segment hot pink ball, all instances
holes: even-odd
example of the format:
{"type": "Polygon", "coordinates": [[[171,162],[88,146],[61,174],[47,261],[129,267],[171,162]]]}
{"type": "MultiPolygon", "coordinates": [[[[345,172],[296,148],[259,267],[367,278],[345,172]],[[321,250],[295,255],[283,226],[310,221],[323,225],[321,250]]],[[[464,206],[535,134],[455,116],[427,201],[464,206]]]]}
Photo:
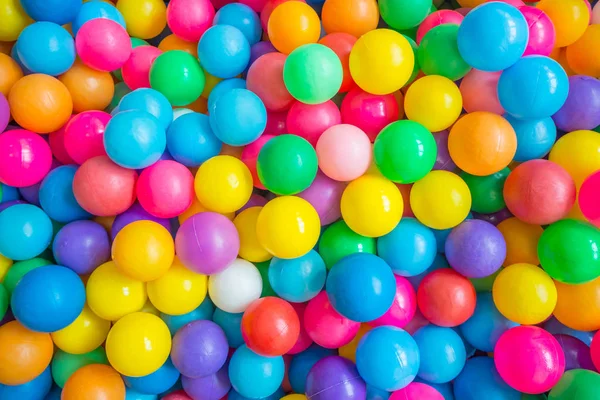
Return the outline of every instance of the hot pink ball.
{"type": "Polygon", "coordinates": [[[497,85],[502,71],[496,72],[487,72],[473,69],[461,80],[460,89],[463,99],[463,108],[469,113],[479,111],[485,111],[500,115],[503,115],[505,111],[500,104],[498,97],[497,85]]]}
{"type": "Polygon", "coordinates": [[[271,139],[276,136],[273,135],[263,134],[255,141],[245,146],[241,154],[241,161],[244,162],[252,174],[254,186],[260,189],[265,189],[264,185],[261,183],[257,173],[257,158],[260,151],[265,144],[271,139]]]}
{"type": "Polygon", "coordinates": [[[240,0],[239,3],[247,5],[255,11],[259,13],[261,12],[265,5],[267,0],[240,0]]]}
{"type": "Polygon", "coordinates": [[[519,326],[510,329],[502,334],[497,343],[494,350],[494,362],[501,377],[511,387],[521,392],[532,394],[537,394],[549,391],[559,380],[565,371],[565,357],[561,346],[553,335],[541,328],[534,326],[519,326]]]}
{"type": "Polygon", "coordinates": [[[360,129],[352,125],[346,124],[341,124],[330,127],[322,134],[317,143],[316,148],[319,167],[324,174],[337,181],[351,181],[363,175],[368,169],[371,163],[372,157],[372,147],[368,136],[360,129]]]}
{"type": "Polygon", "coordinates": [[[161,218],[172,218],[177,216],[184,212],[191,204],[194,197],[194,178],[190,171],[183,165],[175,161],[169,160],[161,160],[143,170],[139,177],[136,187],[137,198],[140,204],[147,212],[156,217],[161,218]]]}
{"type": "Polygon", "coordinates": [[[391,307],[383,316],[373,321],[369,322],[369,325],[376,327],[377,326],[389,325],[403,328],[414,318],[417,307],[416,293],[411,284],[405,277],[395,276],[396,282],[396,294],[391,307]]]}
{"type": "Polygon", "coordinates": [[[344,190],[346,186],[345,182],[336,181],[328,177],[319,170],[313,183],[305,190],[297,195],[310,203],[318,213],[320,220],[322,226],[328,225],[338,220],[341,216],[340,202],[344,190]]]}
{"type": "Polygon", "coordinates": [[[314,105],[310,105],[299,102],[293,103],[287,115],[287,127],[289,132],[302,137],[308,141],[315,147],[319,138],[325,130],[342,122],[340,111],[334,102],[330,100],[323,103],[314,105]]]}
{"type": "Polygon", "coordinates": [[[111,20],[102,18],[97,18],[86,22],[79,30],[76,36],[76,47],[77,53],[84,64],[94,69],[107,72],[116,70],[122,67],[131,55],[132,49],[132,44],[127,32],[120,24],[111,20]]]}
{"type": "Polygon", "coordinates": [[[445,24],[451,24],[460,25],[464,18],[462,14],[452,10],[439,10],[428,15],[419,26],[416,35],[416,41],[418,45],[426,33],[433,28],[440,25],[445,24]]]}
{"type": "Polygon", "coordinates": [[[277,135],[288,133],[287,128],[286,122],[288,114],[288,111],[277,112],[267,111],[267,124],[265,128],[264,134],[277,135]]]}
{"type": "Polygon", "coordinates": [[[111,115],[102,111],[85,111],[73,117],[65,127],[64,140],[65,149],[72,160],[76,163],[81,165],[89,159],[97,156],[106,155],[106,153],[103,142],[103,138],[106,126],[111,119],[111,115]]]}
{"type": "Polygon", "coordinates": [[[521,0],[487,0],[487,2],[498,1],[506,3],[518,8],[525,5],[525,3],[521,0]]]}
{"type": "Polygon", "coordinates": [[[312,340],[317,344],[323,347],[333,349],[343,346],[351,342],[357,334],[360,328],[360,323],[352,321],[344,317],[334,310],[327,296],[326,292],[323,291],[314,298],[309,301],[304,314],[304,327],[312,340]]]}
{"type": "Polygon", "coordinates": [[[50,170],[52,162],[52,154],[49,144],[38,134],[22,129],[17,129],[4,132],[0,136],[0,182],[10,186],[19,188],[33,185],[41,181],[47,174],[50,170]]]}
{"type": "Polygon", "coordinates": [[[547,16],[545,12],[535,7],[529,6],[522,6],[518,9],[524,16],[527,21],[529,28],[529,40],[523,56],[534,55],[538,55],[549,56],[555,46],[556,36],[555,28],[551,19],[547,16]]]}
{"type": "Polygon", "coordinates": [[[128,59],[123,66],[121,70],[124,82],[130,89],[134,90],[140,88],[150,88],[149,73],[153,61],[163,52],[154,46],[139,46],[132,50],[131,56],[128,59]]]}
{"type": "Polygon", "coordinates": [[[215,9],[212,3],[208,0],[171,0],[167,8],[167,23],[172,32],[179,37],[187,41],[193,42],[197,42],[205,31],[211,26],[215,15],[215,9]]]}
{"type": "Polygon", "coordinates": [[[294,346],[289,350],[287,354],[292,355],[297,354],[307,349],[313,342],[309,335],[304,327],[304,317],[307,303],[290,303],[296,312],[299,318],[300,322],[300,333],[298,338],[294,346]]]}
{"type": "Polygon", "coordinates": [[[255,93],[263,102],[267,110],[276,112],[289,109],[294,99],[285,86],[283,79],[283,69],[287,56],[277,52],[272,52],[260,56],[250,67],[248,71],[246,81],[247,89],[255,93]]]}
{"type": "Polygon", "coordinates": [[[407,386],[399,390],[392,393],[389,400],[444,400],[442,394],[432,387],[424,383],[412,382],[407,386]]]}
{"type": "Polygon", "coordinates": [[[61,164],[66,165],[71,164],[75,164],[75,161],[71,158],[67,152],[65,145],[65,129],[69,121],[75,116],[71,116],[71,117],[67,123],[57,131],[53,132],[48,135],[48,141],[53,155],[61,164]]]}
{"type": "Polygon", "coordinates": [[[597,331],[593,337],[592,340],[590,348],[591,355],[592,361],[597,370],[600,371],[600,331],[597,331]]]}
{"type": "Polygon", "coordinates": [[[600,228],[600,171],[597,171],[585,179],[581,187],[578,196],[578,200],[580,208],[584,216],[593,224],[600,228]]]}
{"type": "Polygon", "coordinates": [[[353,125],[363,130],[373,142],[381,130],[390,123],[398,120],[400,115],[399,107],[394,94],[378,95],[368,93],[359,88],[355,88],[348,93],[342,102],[341,109],[342,123],[353,125]]]}

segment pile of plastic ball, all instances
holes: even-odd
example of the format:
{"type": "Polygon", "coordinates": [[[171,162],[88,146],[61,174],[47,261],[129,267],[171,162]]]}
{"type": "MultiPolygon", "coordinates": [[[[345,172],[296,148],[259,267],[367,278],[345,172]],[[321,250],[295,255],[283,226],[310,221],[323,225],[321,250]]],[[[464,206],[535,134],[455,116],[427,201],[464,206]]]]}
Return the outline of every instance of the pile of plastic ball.
{"type": "Polygon", "coordinates": [[[585,0],[498,1],[476,0],[90,0],[0,0],[0,400],[600,400],[600,167],[600,6],[585,0]]]}

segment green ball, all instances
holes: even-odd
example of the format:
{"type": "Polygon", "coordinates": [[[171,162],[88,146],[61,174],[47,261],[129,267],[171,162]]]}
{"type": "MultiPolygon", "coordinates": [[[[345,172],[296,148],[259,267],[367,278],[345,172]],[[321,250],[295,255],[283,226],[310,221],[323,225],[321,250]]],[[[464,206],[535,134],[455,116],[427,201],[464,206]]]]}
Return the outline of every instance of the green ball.
{"type": "Polygon", "coordinates": [[[333,265],[346,256],[356,253],[365,253],[376,254],[376,239],[363,236],[352,231],[344,221],[340,220],[328,226],[323,232],[320,239],[318,251],[325,263],[328,269],[332,269],[333,265]]]}
{"type": "Polygon", "coordinates": [[[470,280],[474,287],[477,292],[492,292],[493,284],[497,276],[502,270],[499,270],[492,274],[486,277],[480,278],[474,278],[470,279],[470,280]]]}
{"type": "Polygon", "coordinates": [[[174,106],[185,106],[190,104],[197,100],[203,92],[205,85],[205,76],[197,58],[186,52],[179,50],[172,50],[159,55],[155,60],[150,70],[150,84],[152,88],[162,93],[169,101],[174,106]]]}
{"type": "Polygon", "coordinates": [[[0,320],[3,319],[8,309],[9,301],[9,297],[8,292],[2,283],[0,283],[0,320]]]}
{"type": "Polygon", "coordinates": [[[375,163],[381,173],[388,179],[394,182],[404,184],[413,183],[421,179],[431,171],[435,163],[437,155],[437,145],[431,132],[418,122],[406,120],[402,120],[391,123],[380,132],[374,143],[374,157],[375,163]]]}
{"type": "Polygon", "coordinates": [[[127,94],[131,92],[131,90],[124,82],[120,82],[115,84],[113,97],[111,101],[105,110],[105,111],[109,113],[113,111],[118,105],[123,97],[127,94]]]}
{"type": "Polygon", "coordinates": [[[338,56],[329,48],[323,45],[317,44],[308,44],[299,47],[290,53],[284,64],[283,77],[285,85],[290,94],[296,99],[307,104],[319,104],[329,100],[336,95],[341,86],[343,77],[343,71],[341,62],[338,56]]]}
{"type": "Polygon", "coordinates": [[[0,183],[0,202],[2,202],[3,191],[2,186],[0,183]]]}
{"type": "Polygon", "coordinates": [[[407,40],[411,46],[412,50],[413,50],[414,60],[414,64],[413,71],[409,79],[405,85],[403,86],[405,87],[413,82],[416,78],[421,69],[417,56],[418,46],[413,38],[405,34],[402,35],[407,39],[407,40]]]}
{"type": "Polygon", "coordinates": [[[488,176],[476,176],[463,172],[460,175],[468,186],[471,193],[472,201],[472,205],[471,209],[477,213],[488,214],[497,212],[505,208],[505,204],[503,196],[503,192],[504,184],[508,176],[511,172],[509,168],[504,168],[496,173],[488,176]]]}
{"type": "Polygon", "coordinates": [[[261,149],[257,159],[257,171],[259,179],[268,190],[279,195],[291,195],[299,193],[309,187],[316,177],[318,169],[318,160],[315,150],[311,144],[303,138],[289,133],[271,138],[261,149]]]}
{"type": "Polygon", "coordinates": [[[417,52],[417,58],[422,71],[426,75],[438,75],[443,76],[453,81],[463,78],[471,69],[471,66],[464,61],[459,52],[457,42],[457,38],[459,26],[454,24],[443,24],[433,28],[425,34],[421,41],[420,45],[417,52]]]}
{"type": "Polygon", "coordinates": [[[21,278],[27,273],[39,267],[49,265],[52,263],[46,259],[40,258],[34,258],[32,259],[16,262],[10,267],[5,276],[3,282],[4,286],[8,293],[9,297],[11,296],[14,289],[21,278]]]}
{"type": "Polygon", "coordinates": [[[600,374],[593,371],[582,369],[574,369],[565,372],[564,374],[558,382],[549,393],[548,400],[600,400],[600,374]]]}
{"type": "Polygon", "coordinates": [[[433,4],[432,0],[380,0],[379,5],[380,13],[383,20],[392,28],[398,30],[405,30],[419,25],[429,14],[433,4]]]}
{"type": "Polygon", "coordinates": [[[79,369],[85,366],[93,364],[104,364],[108,365],[108,360],[103,346],[96,349],[87,353],[78,355],[67,353],[59,349],[57,349],[51,364],[51,371],[53,379],[57,386],[63,388],[66,382],[71,375],[79,369]]]}
{"type": "Polygon", "coordinates": [[[261,297],[279,297],[275,292],[272,287],[269,280],[268,275],[268,271],[270,264],[270,260],[258,263],[255,263],[255,265],[259,271],[262,279],[262,288],[261,297]]]}
{"type": "Polygon", "coordinates": [[[538,242],[538,255],[542,267],[552,278],[560,282],[570,284],[582,284],[595,279],[600,276],[600,230],[589,223],[571,219],[565,219],[551,224],[543,233],[538,242]]]}

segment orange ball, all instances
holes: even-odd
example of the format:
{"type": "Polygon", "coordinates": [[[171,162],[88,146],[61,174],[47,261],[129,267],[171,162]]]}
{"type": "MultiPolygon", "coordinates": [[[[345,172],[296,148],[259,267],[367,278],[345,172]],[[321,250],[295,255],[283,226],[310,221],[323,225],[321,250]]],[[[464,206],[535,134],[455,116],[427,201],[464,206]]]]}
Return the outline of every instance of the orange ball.
{"type": "Polygon", "coordinates": [[[123,380],[119,374],[112,367],[102,364],[90,364],[75,371],[66,382],[61,395],[61,400],[75,400],[124,399],[126,392],[123,380]]]}
{"type": "Polygon", "coordinates": [[[555,28],[556,36],[556,41],[555,45],[558,47],[564,47],[573,43],[582,36],[589,24],[590,18],[590,12],[585,0],[542,0],[537,4],[537,8],[545,12],[547,16],[551,19],[555,28]]]}
{"type": "Polygon", "coordinates": [[[16,321],[12,321],[0,327],[0,384],[7,385],[20,385],[30,381],[39,375],[47,368],[51,361],[54,347],[50,334],[36,332],[29,330],[16,321]]]}
{"type": "Polygon", "coordinates": [[[198,97],[195,101],[181,108],[187,108],[195,112],[206,114],[208,109],[207,104],[207,98],[203,97],[198,97]]]}
{"type": "Polygon", "coordinates": [[[267,30],[268,25],[268,21],[272,13],[277,6],[286,2],[291,1],[298,1],[306,4],[306,0],[267,0],[264,5],[260,13],[260,17],[261,25],[263,29],[263,35],[262,40],[269,41],[267,30]]]}
{"type": "Polygon", "coordinates": [[[549,57],[553,59],[559,63],[564,69],[568,76],[571,76],[576,74],[572,69],[569,64],[567,58],[567,46],[562,48],[554,48],[549,57]]]}
{"type": "Polygon", "coordinates": [[[566,57],[569,67],[577,74],[592,76],[597,78],[600,77],[600,49],[598,45],[600,42],[600,25],[596,24],[589,26],[581,37],[577,41],[566,48],[566,57]]]}
{"type": "Polygon", "coordinates": [[[67,88],[70,93],[73,100],[73,111],[80,112],[91,110],[104,110],[110,103],[114,95],[114,82],[109,72],[104,72],[95,70],[85,65],[78,59],[71,68],[64,74],[58,78],[67,88]]]}
{"type": "Polygon", "coordinates": [[[13,86],[17,81],[23,77],[23,73],[21,69],[17,63],[9,56],[0,52],[0,91],[4,96],[8,96],[9,92],[13,86]]]}
{"type": "Polygon", "coordinates": [[[506,257],[503,266],[507,266],[518,263],[524,263],[536,265],[540,264],[537,252],[537,248],[538,242],[543,232],[542,226],[538,225],[529,224],[522,221],[515,217],[511,217],[503,221],[497,225],[498,230],[502,233],[506,243],[506,257]]]}
{"type": "Polygon", "coordinates": [[[286,54],[290,53],[295,49],[305,44],[315,43],[319,40],[320,34],[320,22],[319,17],[312,7],[305,3],[294,1],[289,1],[277,6],[272,13],[268,21],[268,34],[272,44],[280,52],[286,54]]]}
{"type": "Polygon", "coordinates": [[[554,315],[561,323],[572,329],[584,331],[592,331],[600,329],[600,277],[588,283],[574,285],[566,284],[555,281],[558,297],[554,315]]]}
{"type": "Polygon", "coordinates": [[[56,78],[41,74],[32,74],[19,79],[11,89],[8,99],[13,118],[22,128],[38,133],[49,133],[58,130],[69,120],[73,110],[73,103],[71,95],[65,85],[56,78]]]}
{"type": "Polygon", "coordinates": [[[323,6],[321,15],[324,29],[328,33],[342,32],[350,34],[358,38],[368,32],[377,28],[379,21],[379,8],[376,0],[326,0],[323,6]]]}
{"type": "Polygon", "coordinates": [[[515,154],[517,143],[516,133],[508,121],[499,115],[488,112],[475,112],[462,116],[451,129],[448,140],[448,147],[451,158],[459,168],[470,174],[478,176],[485,176],[493,174],[508,166],[515,154]]]}
{"type": "Polygon", "coordinates": [[[173,34],[167,36],[162,40],[158,46],[158,48],[164,52],[172,50],[180,50],[188,53],[197,58],[197,52],[198,42],[189,42],[184,40],[173,34]]]}
{"type": "Polygon", "coordinates": [[[349,62],[350,53],[357,40],[355,37],[347,33],[340,32],[338,33],[332,33],[327,35],[320,39],[318,43],[328,47],[335,52],[341,61],[343,72],[343,78],[341,86],[339,90],[340,94],[349,91],[356,86],[350,73],[349,62]]]}
{"type": "Polygon", "coordinates": [[[12,49],[16,42],[14,41],[6,42],[8,41],[0,41],[0,53],[5,54],[10,56],[11,52],[12,49]]]}

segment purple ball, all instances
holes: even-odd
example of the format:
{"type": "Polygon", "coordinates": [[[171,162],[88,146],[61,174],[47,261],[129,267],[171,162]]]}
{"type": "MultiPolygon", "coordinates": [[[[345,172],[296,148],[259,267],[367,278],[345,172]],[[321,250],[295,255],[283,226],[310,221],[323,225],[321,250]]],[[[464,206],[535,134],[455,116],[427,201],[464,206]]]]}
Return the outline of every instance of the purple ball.
{"type": "Polygon", "coordinates": [[[474,218],[480,220],[488,222],[496,226],[503,221],[514,216],[512,214],[507,208],[505,208],[497,212],[489,214],[483,214],[472,212],[474,218]]]}
{"type": "Polygon", "coordinates": [[[318,361],[312,368],[308,374],[306,384],[306,396],[312,400],[364,400],[366,397],[366,384],[359,374],[355,364],[345,358],[338,356],[329,356],[318,361]]]}
{"type": "Polygon", "coordinates": [[[174,365],[180,372],[183,375],[189,378],[197,378],[206,377],[217,372],[224,366],[228,356],[229,347],[225,333],[220,326],[213,322],[208,320],[198,320],[189,323],[180,328],[173,338],[171,354],[171,358],[174,365]]]}
{"type": "Polygon", "coordinates": [[[25,201],[21,200],[12,200],[1,203],[0,204],[0,212],[1,212],[10,207],[14,205],[23,204],[29,204],[25,201]]]}
{"type": "Polygon", "coordinates": [[[582,341],[572,336],[565,334],[555,334],[554,336],[562,347],[565,355],[565,364],[566,362],[565,372],[574,369],[586,369],[596,371],[596,370],[592,361],[590,348],[582,341]]]}
{"type": "Polygon", "coordinates": [[[503,236],[499,230],[489,222],[474,219],[472,220],[466,220],[452,230],[445,243],[445,252],[448,262],[452,268],[467,278],[481,278],[489,276],[498,270],[504,261],[506,256],[506,244],[503,236]]]}
{"type": "Polygon", "coordinates": [[[260,57],[265,54],[273,52],[277,52],[276,48],[268,41],[261,41],[253,45],[252,45],[250,53],[250,58],[247,69],[249,69],[252,64],[260,57]]]}
{"type": "Polygon", "coordinates": [[[298,194],[298,196],[309,202],[314,207],[318,214],[322,226],[328,225],[338,220],[341,216],[340,202],[346,183],[336,181],[328,177],[319,171],[315,179],[309,188],[298,194]]]}
{"type": "Polygon", "coordinates": [[[116,217],[112,225],[111,231],[112,241],[122,228],[133,222],[141,220],[147,220],[155,222],[161,225],[171,232],[171,224],[169,219],[159,218],[153,216],[143,209],[141,205],[137,201],[127,210],[116,217]]]}
{"type": "Polygon", "coordinates": [[[8,125],[8,123],[10,119],[10,110],[8,102],[5,96],[1,93],[0,94],[0,132],[3,132],[8,125]]]}
{"type": "Polygon", "coordinates": [[[580,130],[591,130],[600,125],[600,80],[592,77],[579,75],[569,77],[569,93],[566,101],[557,113],[552,117],[558,129],[562,131],[569,132],[580,130]]]}
{"type": "Polygon", "coordinates": [[[437,154],[436,161],[434,165],[433,170],[440,170],[453,171],[456,169],[456,165],[450,156],[448,148],[448,140],[449,134],[448,130],[443,130],[445,131],[436,132],[433,134],[437,147],[437,154]]]}
{"type": "Polygon", "coordinates": [[[267,204],[267,202],[266,198],[258,194],[252,194],[250,198],[246,204],[239,210],[236,213],[236,215],[240,213],[246,209],[257,206],[262,207],[267,204]]]}
{"type": "Polygon", "coordinates": [[[175,243],[176,252],[181,262],[189,269],[202,274],[209,275],[220,272],[236,259],[240,247],[239,236],[235,226],[228,218],[220,214],[212,212],[203,212],[194,215],[186,220],[180,227],[176,234],[175,243]]]}
{"type": "Polygon", "coordinates": [[[110,260],[111,250],[110,241],[107,233],[103,226],[95,222],[87,220],[82,220],[69,223],[60,229],[56,235],[52,247],[54,257],[59,264],[69,268],[80,275],[89,274],[99,266],[110,260]]]}
{"type": "Polygon", "coordinates": [[[182,375],[182,383],[184,391],[195,400],[219,400],[227,394],[231,388],[231,383],[228,374],[228,366],[227,364],[220,368],[216,373],[199,378],[190,378],[182,375]]]}

